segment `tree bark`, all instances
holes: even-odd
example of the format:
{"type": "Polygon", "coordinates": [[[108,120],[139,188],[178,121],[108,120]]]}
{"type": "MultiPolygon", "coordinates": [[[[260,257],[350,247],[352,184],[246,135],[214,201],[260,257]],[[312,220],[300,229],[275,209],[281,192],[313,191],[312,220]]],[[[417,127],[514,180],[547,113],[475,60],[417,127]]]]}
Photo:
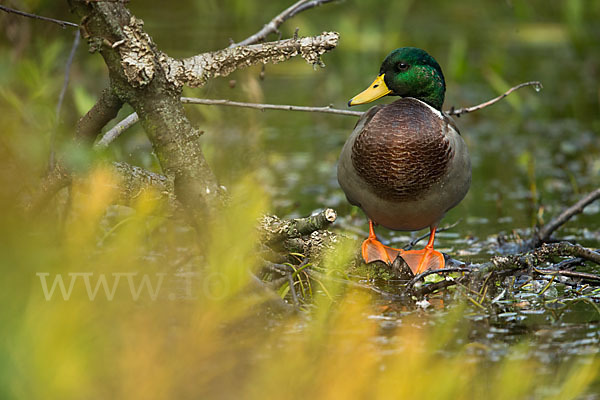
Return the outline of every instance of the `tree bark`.
{"type": "Polygon", "coordinates": [[[164,173],[173,180],[175,193],[181,203],[198,220],[206,218],[219,201],[219,186],[203,155],[200,140],[201,133],[193,127],[186,116],[180,99],[182,90],[181,86],[170,83],[160,61],[166,56],[158,50],[150,38],[142,29],[143,23],[132,15],[122,2],[87,2],[68,0],[72,11],[82,18],[81,28],[92,52],[99,51],[108,66],[112,92],[123,102],[129,103],[137,113],[159,160],[164,173]]]}

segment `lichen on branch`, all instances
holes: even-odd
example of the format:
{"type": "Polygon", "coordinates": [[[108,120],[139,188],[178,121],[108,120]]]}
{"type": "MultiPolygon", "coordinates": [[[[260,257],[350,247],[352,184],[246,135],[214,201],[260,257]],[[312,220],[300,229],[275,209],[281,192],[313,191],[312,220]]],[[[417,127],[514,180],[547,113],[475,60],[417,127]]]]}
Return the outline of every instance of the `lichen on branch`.
{"type": "Polygon", "coordinates": [[[155,72],[154,53],[151,47],[153,44],[151,37],[143,30],[143,21],[132,15],[129,24],[123,27],[124,38],[122,42],[117,42],[113,44],[118,50],[120,54],[123,70],[129,82],[135,87],[145,86],[154,76],[155,72]]]}
{"type": "Polygon", "coordinates": [[[184,86],[196,87],[201,86],[208,80],[215,77],[225,76],[239,68],[246,67],[257,64],[276,63],[285,61],[300,54],[309,64],[321,64],[320,56],[336,47],[339,39],[339,34],[335,32],[325,32],[320,35],[309,37],[294,38],[252,45],[229,48],[202,54],[180,60],[173,59],[165,55],[161,60],[169,81],[178,86],[184,86]]]}

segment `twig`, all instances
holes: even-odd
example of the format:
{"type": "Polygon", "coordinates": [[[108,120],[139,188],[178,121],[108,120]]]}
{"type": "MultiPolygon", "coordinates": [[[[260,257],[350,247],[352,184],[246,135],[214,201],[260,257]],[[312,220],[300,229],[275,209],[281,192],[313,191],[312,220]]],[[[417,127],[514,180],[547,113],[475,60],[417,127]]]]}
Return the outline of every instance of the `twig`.
{"type": "Polygon", "coordinates": [[[298,307],[299,303],[298,298],[294,285],[294,281],[291,273],[288,273],[287,276],[288,281],[291,295],[292,295],[292,299],[295,307],[298,307]]]}
{"type": "Polygon", "coordinates": [[[536,247],[541,243],[548,241],[553,232],[555,231],[575,215],[582,213],[585,207],[600,198],[600,189],[596,189],[588,194],[572,206],[565,209],[555,218],[547,224],[542,227],[536,234],[533,239],[534,242],[532,247],[536,247]]]}
{"type": "Polygon", "coordinates": [[[579,278],[585,280],[590,280],[600,282],[600,276],[593,274],[573,271],[563,270],[546,269],[542,269],[534,268],[533,270],[537,273],[543,275],[549,275],[553,277],[557,275],[574,278],[579,278]]]}
{"type": "Polygon", "coordinates": [[[55,120],[54,129],[52,132],[50,140],[50,145],[49,168],[54,170],[55,164],[55,146],[57,130],[58,129],[60,113],[64,99],[65,94],[68,86],[70,75],[70,70],[75,54],[75,53],[80,41],[80,32],[81,31],[77,30],[73,42],[67,61],[65,68],[65,71],[63,83],[56,108],[55,115],[55,120]]]}
{"type": "Polygon", "coordinates": [[[494,272],[490,272],[485,279],[483,283],[481,291],[478,294],[482,295],[479,301],[481,302],[484,300],[487,293],[488,287],[488,283],[491,277],[494,276],[494,272]]]}
{"type": "Polygon", "coordinates": [[[96,143],[94,147],[98,149],[107,147],[110,143],[120,136],[122,132],[123,132],[133,125],[139,121],[139,116],[134,112],[121,121],[103,135],[101,139],[96,143]]]}
{"type": "Polygon", "coordinates": [[[452,108],[445,113],[449,115],[454,115],[460,118],[460,115],[476,111],[494,104],[504,98],[510,94],[514,91],[527,86],[534,86],[537,92],[538,91],[543,88],[541,82],[537,81],[532,81],[528,82],[525,82],[511,88],[507,91],[499,96],[495,98],[475,106],[456,109],[452,108]]]}
{"type": "Polygon", "coordinates": [[[484,306],[474,299],[472,298],[467,294],[466,297],[472,304],[485,311],[487,309],[484,306]]]}
{"type": "Polygon", "coordinates": [[[275,17],[260,30],[256,33],[238,43],[233,43],[228,47],[235,47],[258,43],[265,40],[268,35],[272,33],[278,33],[278,28],[287,20],[301,12],[335,0],[300,0],[285,10],[275,17]]]}
{"type": "MultiPolygon", "coordinates": [[[[304,112],[316,112],[358,117],[362,116],[365,112],[337,109],[330,106],[320,107],[313,107],[286,105],[265,104],[230,101],[225,99],[202,99],[198,98],[182,97],[182,103],[193,104],[213,105],[239,107],[257,109],[262,111],[267,110],[297,111],[304,112]]],[[[102,139],[97,144],[98,147],[106,147],[124,131],[136,123],[139,118],[134,112],[117,124],[111,130],[107,131],[102,139]]],[[[486,107],[500,100],[519,88],[531,85],[542,85],[537,81],[523,83],[512,88],[500,96],[485,103],[472,107],[455,110],[452,109],[445,112],[450,115],[458,115],[478,110],[486,107]]]]}
{"type": "MultiPolygon", "coordinates": [[[[286,105],[266,104],[239,102],[222,99],[202,99],[198,98],[182,97],[181,102],[188,104],[192,104],[213,105],[239,107],[257,109],[262,111],[267,110],[297,111],[302,112],[317,112],[360,117],[364,112],[336,109],[330,106],[318,107],[313,107],[286,105]]],[[[119,136],[123,132],[133,125],[138,122],[139,118],[136,113],[132,113],[104,134],[103,138],[95,145],[99,148],[106,147],[119,136]]]]}
{"type": "Polygon", "coordinates": [[[462,277],[455,280],[446,280],[431,284],[423,286],[418,290],[414,291],[413,294],[418,297],[426,295],[445,288],[459,284],[467,277],[462,277]]]}
{"type": "Polygon", "coordinates": [[[182,97],[182,102],[188,104],[219,105],[257,109],[262,111],[267,110],[298,111],[301,112],[316,112],[352,116],[362,116],[364,112],[339,109],[336,109],[331,106],[315,107],[284,105],[266,104],[239,102],[221,99],[202,99],[198,98],[182,97]]]}
{"type": "Polygon", "coordinates": [[[75,27],[79,27],[79,25],[71,22],[50,18],[29,13],[14,9],[4,6],[0,5],[0,10],[4,11],[8,13],[13,13],[22,16],[54,23],[60,25],[64,28],[68,26],[75,27]]]}
{"type": "Polygon", "coordinates": [[[579,265],[583,265],[586,261],[580,258],[570,258],[572,259],[567,259],[560,262],[554,265],[553,264],[553,269],[556,270],[563,270],[566,268],[572,268],[579,265]]]}
{"type": "Polygon", "coordinates": [[[280,274],[285,276],[289,273],[291,273],[295,272],[293,268],[288,265],[270,262],[265,260],[264,263],[263,268],[273,272],[276,272],[280,274]]]}

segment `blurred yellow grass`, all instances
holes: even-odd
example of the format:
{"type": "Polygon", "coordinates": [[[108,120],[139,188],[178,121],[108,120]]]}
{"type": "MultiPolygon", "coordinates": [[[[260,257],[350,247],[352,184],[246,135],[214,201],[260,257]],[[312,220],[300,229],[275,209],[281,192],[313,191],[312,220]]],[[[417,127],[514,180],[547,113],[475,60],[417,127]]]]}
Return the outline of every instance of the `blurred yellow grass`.
{"type": "MultiPolygon", "coordinates": [[[[3,317],[7,361],[3,365],[6,386],[0,392],[16,398],[75,399],[133,398],[148,399],[192,398],[296,399],[311,398],[336,399],[366,398],[437,399],[508,399],[529,398],[546,386],[556,388],[543,398],[577,398],[598,375],[598,359],[565,366],[556,377],[536,373],[538,365],[528,355],[528,345],[518,346],[500,362],[492,363],[470,351],[467,339],[460,347],[453,342],[460,333],[464,308],[457,308],[431,327],[417,323],[419,318],[433,318],[426,313],[404,317],[399,328],[383,333],[378,320],[369,317],[377,312],[372,299],[364,293],[347,289],[336,282],[323,281],[329,295],[317,294],[313,308],[306,312],[280,315],[267,312],[264,305],[268,298],[252,289],[249,273],[261,263],[256,256],[256,220],[267,207],[265,195],[251,176],[232,188],[231,200],[216,223],[208,226],[210,243],[206,248],[193,242],[194,235],[172,237],[174,225],[182,223],[163,216],[154,196],[141,194],[131,213],[118,229],[108,228],[112,235],[103,242],[97,240],[107,234],[99,228],[115,194],[116,182],[108,170],[98,167],[73,188],[71,212],[59,240],[24,242],[19,251],[40,252],[38,264],[22,271],[30,275],[28,285],[3,285],[5,300],[23,290],[29,291],[21,312],[3,317]],[[67,302],[57,295],[46,302],[35,270],[57,273],[71,271],[102,273],[135,271],[173,273],[170,263],[146,265],[143,252],[166,252],[166,260],[176,256],[177,249],[162,246],[161,237],[168,243],[188,248],[196,257],[193,298],[171,299],[163,292],[153,301],[147,295],[134,302],[121,285],[112,302],[105,299],[101,290],[94,301],[90,301],[80,284],[67,302]],[[210,275],[221,283],[214,287],[202,285],[205,277],[210,275]],[[42,259],[50,251],[42,246],[58,246],[52,258],[42,259]]],[[[35,233],[47,236],[59,235],[60,228],[22,217],[19,226],[8,227],[25,238],[35,233]]],[[[326,257],[325,266],[331,271],[344,269],[353,251],[345,244],[326,257]]]]}

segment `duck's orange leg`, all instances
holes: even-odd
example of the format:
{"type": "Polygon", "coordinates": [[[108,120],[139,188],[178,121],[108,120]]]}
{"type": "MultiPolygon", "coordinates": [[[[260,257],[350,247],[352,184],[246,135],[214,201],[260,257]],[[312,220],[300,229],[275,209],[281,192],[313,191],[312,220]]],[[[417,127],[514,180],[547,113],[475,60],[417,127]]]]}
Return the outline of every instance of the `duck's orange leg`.
{"type": "Polygon", "coordinates": [[[439,252],[433,249],[433,245],[435,237],[436,227],[432,225],[429,241],[423,250],[402,250],[383,245],[377,238],[374,231],[373,223],[370,219],[369,224],[369,237],[362,243],[362,256],[366,263],[368,263],[379,260],[391,264],[399,254],[404,259],[415,275],[423,272],[428,269],[438,269],[444,267],[445,263],[443,255],[439,252]]]}
{"type": "Polygon", "coordinates": [[[379,260],[391,264],[402,250],[383,245],[376,237],[372,220],[369,220],[369,236],[362,244],[362,256],[365,262],[368,263],[379,260]]]}
{"type": "Polygon", "coordinates": [[[432,226],[428,243],[423,250],[412,250],[402,251],[400,255],[407,263],[415,275],[423,272],[429,269],[440,269],[445,267],[445,261],[443,255],[434,249],[433,243],[435,238],[436,226],[432,226]]]}

